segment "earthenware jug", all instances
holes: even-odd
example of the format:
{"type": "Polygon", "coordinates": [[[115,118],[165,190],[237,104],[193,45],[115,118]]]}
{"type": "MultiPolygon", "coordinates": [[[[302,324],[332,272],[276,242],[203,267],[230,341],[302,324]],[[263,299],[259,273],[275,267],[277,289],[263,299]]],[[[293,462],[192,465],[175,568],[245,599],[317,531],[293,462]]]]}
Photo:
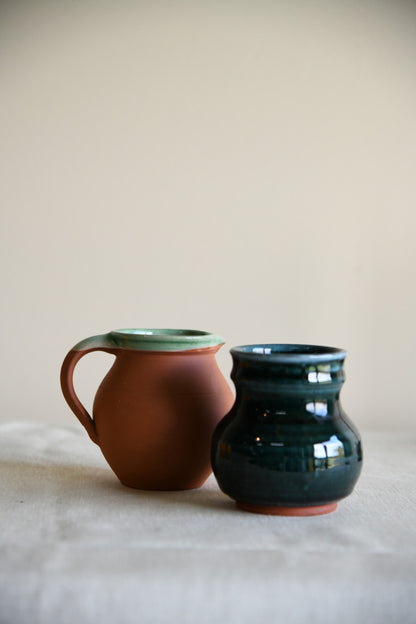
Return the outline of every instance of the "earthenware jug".
{"type": "Polygon", "coordinates": [[[107,462],[123,484],[134,488],[162,490],[192,489],[201,486],[211,472],[210,459],[210,443],[215,426],[232,405],[233,395],[216,362],[215,354],[224,342],[222,338],[204,331],[165,329],[123,329],[85,339],[70,350],[63,363],[61,371],[61,385],[64,396],[70,407],[87,431],[92,441],[98,444],[107,462]],[[103,351],[116,356],[112,367],[102,382],[95,396],[92,419],[78,399],[73,386],[73,370],[80,358],[93,351],[103,351]]]}
{"type": "Polygon", "coordinates": [[[336,348],[308,345],[261,344],[241,346],[231,349],[233,361],[232,378],[236,387],[236,400],[230,412],[219,424],[214,432],[212,450],[212,466],[220,488],[238,503],[242,509],[258,513],[288,515],[313,515],[331,512],[335,509],[339,500],[350,494],[360,474],[362,463],[362,451],[359,433],[341,407],[340,393],[344,378],[343,363],[347,352],[336,348]]]}

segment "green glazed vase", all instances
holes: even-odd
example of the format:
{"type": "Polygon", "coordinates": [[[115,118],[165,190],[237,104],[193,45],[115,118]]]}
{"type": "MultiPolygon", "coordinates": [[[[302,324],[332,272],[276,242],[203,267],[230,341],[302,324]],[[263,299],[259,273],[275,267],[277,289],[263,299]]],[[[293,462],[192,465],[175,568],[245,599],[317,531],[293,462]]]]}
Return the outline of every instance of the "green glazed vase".
{"type": "Polygon", "coordinates": [[[215,476],[222,491],[235,500],[241,509],[259,513],[281,515],[314,515],[328,513],[335,509],[338,501],[351,493],[359,477],[362,465],[362,452],[360,435],[341,407],[340,393],[344,378],[343,364],[347,352],[337,348],[307,345],[259,344],[231,348],[233,363],[231,377],[236,387],[236,400],[229,413],[220,421],[213,435],[211,459],[215,476]]]}

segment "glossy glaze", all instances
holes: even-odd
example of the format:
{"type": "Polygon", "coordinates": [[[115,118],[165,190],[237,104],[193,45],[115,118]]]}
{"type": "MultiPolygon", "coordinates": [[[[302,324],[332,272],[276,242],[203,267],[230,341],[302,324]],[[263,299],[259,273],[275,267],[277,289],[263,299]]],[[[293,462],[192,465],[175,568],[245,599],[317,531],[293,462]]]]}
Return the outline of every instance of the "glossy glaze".
{"type": "Polygon", "coordinates": [[[232,348],[233,365],[232,378],[236,387],[236,400],[230,412],[220,423],[214,433],[211,456],[214,473],[221,488],[243,508],[253,512],[292,515],[309,515],[332,512],[337,501],[350,494],[360,474],[362,463],[361,439],[358,432],[343,410],[340,401],[340,393],[344,378],[343,363],[347,352],[339,349],[307,345],[286,345],[264,344],[232,348]]]}

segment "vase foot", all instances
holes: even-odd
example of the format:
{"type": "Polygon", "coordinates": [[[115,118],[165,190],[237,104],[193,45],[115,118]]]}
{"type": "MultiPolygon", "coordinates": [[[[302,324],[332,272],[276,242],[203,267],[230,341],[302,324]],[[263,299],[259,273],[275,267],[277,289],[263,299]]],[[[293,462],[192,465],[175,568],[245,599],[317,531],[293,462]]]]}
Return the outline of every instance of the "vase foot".
{"type": "Polygon", "coordinates": [[[337,502],[322,505],[298,507],[294,506],[271,506],[250,504],[237,501],[236,504],[241,509],[253,513],[270,515],[291,516],[310,516],[327,514],[333,512],[337,507],[337,502]]]}

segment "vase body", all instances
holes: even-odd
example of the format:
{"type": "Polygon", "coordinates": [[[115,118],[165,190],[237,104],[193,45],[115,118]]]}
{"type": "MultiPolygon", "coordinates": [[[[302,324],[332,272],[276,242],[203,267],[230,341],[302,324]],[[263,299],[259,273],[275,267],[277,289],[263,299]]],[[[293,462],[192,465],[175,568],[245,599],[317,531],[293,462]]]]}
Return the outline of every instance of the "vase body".
{"type": "Polygon", "coordinates": [[[231,410],[217,427],[213,437],[212,452],[213,471],[222,490],[246,510],[261,513],[289,515],[311,515],[333,511],[338,501],[350,494],[360,474],[362,463],[362,451],[359,433],[343,410],[340,401],[340,392],[344,379],[343,363],[347,352],[339,349],[304,345],[270,345],[239,346],[231,350],[233,361],[232,379],[236,387],[236,400],[231,410]]]}
{"type": "Polygon", "coordinates": [[[210,457],[210,444],[213,432],[219,421],[230,408],[234,397],[217,364],[215,354],[223,342],[219,337],[193,330],[138,330],[121,330],[83,341],[71,350],[64,361],[61,374],[62,388],[68,403],[87,430],[92,440],[98,444],[107,462],[123,484],[139,489],[172,490],[196,488],[203,484],[211,472],[210,457]],[[99,387],[94,400],[92,420],[71,391],[73,368],[80,357],[93,350],[103,350],[116,356],[112,367],[99,387]]]}

